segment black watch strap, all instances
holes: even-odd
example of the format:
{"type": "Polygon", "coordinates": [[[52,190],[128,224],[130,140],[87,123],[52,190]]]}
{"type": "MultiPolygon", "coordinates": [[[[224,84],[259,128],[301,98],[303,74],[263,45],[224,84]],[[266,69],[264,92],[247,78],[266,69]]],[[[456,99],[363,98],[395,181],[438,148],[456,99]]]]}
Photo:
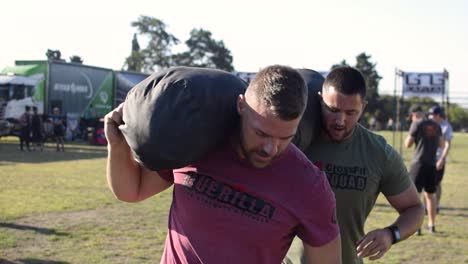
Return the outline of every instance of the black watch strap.
{"type": "Polygon", "coordinates": [[[394,225],[392,225],[385,228],[391,232],[392,238],[392,244],[394,244],[400,241],[401,239],[401,237],[400,232],[398,227],[394,225]]]}

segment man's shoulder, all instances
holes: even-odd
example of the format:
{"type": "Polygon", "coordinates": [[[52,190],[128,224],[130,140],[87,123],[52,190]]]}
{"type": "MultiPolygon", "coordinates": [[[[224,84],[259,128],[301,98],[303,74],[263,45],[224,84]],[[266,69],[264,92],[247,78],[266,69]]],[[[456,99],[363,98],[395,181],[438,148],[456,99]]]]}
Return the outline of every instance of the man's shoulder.
{"type": "Polygon", "coordinates": [[[365,146],[366,150],[367,150],[375,155],[373,159],[370,159],[370,161],[375,161],[380,162],[397,157],[399,155],[397,151],[391,146],[383,136],[376,133],[372,131],[362,128],[362,137],[364,140],[359,143],[365,146]]]}
{"type": "Polygon", "coordinates": [[[361,142],[361,143],[368,144],[369,147],[374,146],[372,147],[385,148],[387,144],[387,143],[386,139],[382,136],[374,132],[369,130],[362,126],[362,125],[358,124],[356,127],[356,135],[355,135],[357,139],[365,142],[361,142]]]}
{"type": "Polygon", "coordinates": [[[450,123],[446,120],[445,120],[440,124],[442,128],[442,129],[449,132],[453,132],[453,129],[450,123]]]}
{"type": "Polygon", "coordinates": [[[281,165],[284,166],[289,166],[293,168],[298,166],[307,169],[313,169],[317,167],[308,159],[308,158],[304,152],[303,152],[292,143],[290,143],[284,154],[285,154],[285,158],[283,160],[281,165]]]}
{"type": "Polygon", "coordinates": [[[286,152],[285,155],[287,155],[283,162],[280,166],[287,166],[289,171],[290,171],[295,175],[302,178],[310,179],[314,182],[314,178],[318,176],[322,176],[321,170],[314,164],[312,162],[306,155],[293,144],[291,143],[286,152]]]}

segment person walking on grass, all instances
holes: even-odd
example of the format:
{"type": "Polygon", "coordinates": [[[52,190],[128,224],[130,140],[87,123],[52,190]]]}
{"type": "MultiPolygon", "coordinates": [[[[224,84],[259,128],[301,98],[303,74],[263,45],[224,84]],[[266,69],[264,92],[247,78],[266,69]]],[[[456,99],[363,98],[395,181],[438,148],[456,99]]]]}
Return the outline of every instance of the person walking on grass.
{"type": "Polygon", "coordinates": [[[443,179],[446,167],[446,162],[449,151],[451,147],[451,141],[453,137],[453,130],[451,125],[446,119],[445,112],[443,108],[439,106],[434,106],[429,109],[428,115],[429,119],[433,120],[439,124],[441,128],[442,132],[443,144],[443,148],[438,148],[437,152],[436,161],[436,194],[437,202],[436,211],[438,214],[440,207],[440,201],[442,193],[442,179],[443,179]]]}
{"type": "MultiPolygon", "coordinates": [[[[424,196],[427,208],[428,222],[427,230],[432,233],[436,231],[435,227],[436,209],[437,205],[436,194],[436,153],[438,147],[443,147],[442,133],[439,124],[432,120],[426,118],[419,104],[410,108],[410,117],[412,122],[410,127],[408,136],[405,140],[405,146],[409,148],[415,145],[415,152],[410,167],[410,173],[415,183],[417,189],[420,194],[424,189],[424,196]]],[[[422,233],[420,229],[418,231],[418,235],[422,233]]]]}

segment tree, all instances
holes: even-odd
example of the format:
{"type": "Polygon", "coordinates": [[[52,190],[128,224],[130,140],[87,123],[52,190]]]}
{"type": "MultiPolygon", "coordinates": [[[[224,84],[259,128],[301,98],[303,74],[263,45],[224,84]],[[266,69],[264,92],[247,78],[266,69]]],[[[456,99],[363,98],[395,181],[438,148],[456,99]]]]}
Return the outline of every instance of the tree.
{"type": "Polygon", "coordinates": [[[189,48],[190,53],[193,60],[192,62],[195,66],[216,68],[228,71],[233,71],[232,61],[233,59],[230,52],[224,45],[224,41],[217,41],[211,38],[212,33],[203,29],[193,29],[190,34],[190,38],[186,42],[186,44],[189,48]]]}
{"type": "Polygon", "coordinates": [[[347,62],[345,62],[347,61],[343,59],[339,64],[336,64],[332,65],[331,70],[335,69],[336,68],[345,66],[349,66],[347,62]]]}
{"type": "Polygon", "coordinates": [[[139,52],[140,50],[140,46],[138,42],[137,35],[138,34],[134,33],[132,41],[132,51],[134,51],[139,52]]]}
{"type": "MultiPolygon", "coordinates": [[[[131,23],[132,26],[137,28],[137,31],[141,34],[147,36],[149,39],[147,47],[141,50],[141,54],[144,59],[144,70],[148,72],[163,68],[169,67],[173,65],[172,47],[178,44],[179,40],[174,36],[166,31],[166,24],[159,19],[147,16],[140,16],[137,21],[131,23]]],[[[134,55],[133,60],[137,60],[140,59],[138,55],[134,55]]]]}
{"type": "Polygon", "coordinates": [[[454,130],[458,130],[463,129],[466,131],[467,128],[468,130],[468,109],[463,108],[460,106],[456,104],[450,104],[450,106],[447,112],[448,117],[451,124],[454,130]]]}
{"type": "Polygon", "coordinates": [[[233,59],[229,50],[224,45],[224,41],[217,41],[212,38],[212,32],[202,29],[193,29],[190,33],[190,38],[185,43],[189,49],[189,51],[174,55],[175,62],[179,65],[216,68],[228,71],[233,71],[232,61],[233,59]]]}
{"type": "Polygon", "coordinates": [[[132,41],[132,47],[131,56],[127,57],[125,61],[124,68],[129,71],[139,72],[143,69],[145,61],[143,55],[140,51],[140,46],[138,42],[137,35],[138,34],[134,33],[132,41]]]}
{"type": "Polygon", "coordinates": [[[135,33],[132,43],[132,52],[130,56],[126,58],[124,67],[128,70],[137,71],[143,70],[148,72],[178,65],[185,66],[208,67],[220,69],[233,72],[234,68],[232,64],[233,58],[230,51],[225,47],[224,42],[213,39],[211,32],[203,29],[193,29],[190,33],[190,38],[185,43],[187,47],[187,51],[174,54],[172,52],[172,48],[179,43],[179,40],[174,36],[166,31],[166,24],[162,21],[153,17],[141,16],[136,22],[132,22],[132,26],[136,27],[139,34],[143,35],[149,38],[148,46],[141,51],[135,33]]]}
{"type": "Polygon", "coordinates": [[[394,116],[396,109],[395,101],[395,97],[392,95],[384,95],[379,97],[378,102],[379,107],[378,108],[374,113],[375,116],[377,121],[382,123],[383,124],[387,122],[389,118],[395,118],[394,116]]]}
{"type": "Polygon", "coordinates": [[[379,97],[378,88],[379,82],[382,77],[378,73],[375,68],[376,64],[370,61],[371,56],[363,52],[356,57],[356,64],[355,68],[361,71],[365,79],[367,87],[366,97],[368,102],[367,109],[368,113],[374,114],[379,107],[379,103],[378,101],[379,97]]]}
{"type": "Polygon", "coordinates": [[[367,96],[373,98],[379,98],[378,89],[379,82],[382,78],[377,72],[375,68],[376,64],[375,63],[371,63],[370,60],[371,56],[367,55],[363,52],[356,57],[356,68],[359,69],[364,76],[366,80],[367,90],[367,96]]]}
{"type": "Polygon", "coordinates": [[[70,57],[70,62],[79,64],[83,64],[83,60],[80,56],[74,55],[70,57]]]}

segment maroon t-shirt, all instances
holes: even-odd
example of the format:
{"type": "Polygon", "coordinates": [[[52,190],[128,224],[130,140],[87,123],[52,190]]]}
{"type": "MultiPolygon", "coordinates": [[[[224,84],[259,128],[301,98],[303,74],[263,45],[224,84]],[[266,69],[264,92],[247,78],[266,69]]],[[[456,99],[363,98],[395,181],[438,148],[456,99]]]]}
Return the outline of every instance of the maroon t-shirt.
{"type": "Polygon", "coordinates": [[[339,232],[335,216],[335,199],[324,174],[313,165],[294,145],[290,144],[286,151],[268,167],[260,169],[251,167],[247,161],[240,159],[230,145],[209,155],[195,165],[175,170],[172,174],[160,173],[163,178],[174,182],[173,200],[169,217],[169,226],[164,253],[160,263],[281,263],[293,239],[296,234],[309,245],[317,247],[325,244],[336,238],[339,232]]]}

